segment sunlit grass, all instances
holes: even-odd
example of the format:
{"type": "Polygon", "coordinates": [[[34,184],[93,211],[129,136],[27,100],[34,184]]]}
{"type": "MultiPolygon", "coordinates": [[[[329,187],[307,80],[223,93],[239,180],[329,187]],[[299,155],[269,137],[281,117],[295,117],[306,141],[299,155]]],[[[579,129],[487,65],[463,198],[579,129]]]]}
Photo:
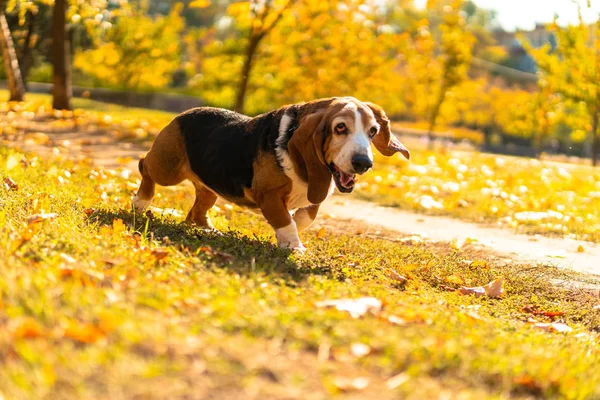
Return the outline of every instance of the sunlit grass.
{"type": "Polygon", "coordinates": [[[344,235],[331,228],[301,235],[311,251],[305,256],[295,256],[276,248],[270,228],[259,215],[221,205],[211,217],[224,236],[198,231],[182,223],[181,212],[191,205],[191,188],[160,189],[152,215],[133,215],[129,199],[136,187],[136,179],[125,172],[93,169],[85,164],[57,160],[50,162],[0,149],[0,321],[0,392],[7,398],[175,398],[206,397],[221,398],[320,398],[348,391],[361,398],[430,398],[446,392],[468,398],[522,396],[592,398],[600,396],[599,343],[600,314],[596,294],[550,285],[550,280],[583,279],[590,284],[598,280],[553,269],[500,263],[466,248],[458,253],[447,245],[411,244],[364,236],[356,226],[343,227],[344,235]],[[316,307],[321,300],[370,296],[384,301],[384,311],[354,319],[346,313],[316,307]],[[450,291],[461,286],[477,286],[504,276],[506,294],[500,299],[477,298],[450,291]],[[539,322],[563,322],[575,330],[567,335],[535,329],[529,320],[539,322]],[[559,313],[552,318],[525,312],[529,309],[559,313]]]}
{"type": "MultiPolygon", "coordinates": [[[[600,241],[600,174],[597,169],[585,165],[560,163],[526,158],[493,155],[467,151],[442,151],[430,152],[418,147],[412,149],[412,158],[409,162],[399,158],[377,157],[374,170],[362,176],[356,190],[359,196],[384,204],[436,215],[449,215],[474,221],[514,228],[522,232],[569,236],[596,242],[600,241]]],[[[29,102],[18,104],[1,103],[1,111],[8,112],[2,133],[6,136],[17,133],[31,119],[50,117],[48,125],[35,127],[41,130],[32,140],[48,140],[43,130],[48,128],[77,129],[83,132],[99,130],[105,133],[105,140],[110,143],[116,141],[143,142],[147,146],[175,115],[153,110],[130,108],[81,99],[74,99],[75,111],[66,113],[49,111],[50,96],[28,94],[29,102]]]]}
{"type": "Polygon", "coordinates": [[[410,163],[398,157],[391,158],[377,157],[375,170],[365,175],[357,186],[359,195],[380,203],[437,215],[447,215],[514,228],[524,232],[560,235],[568,235],[590,241],[600,241],[600,170],[589,166],[542,161],[534,159],[492,155],[475,152],[450,151],[434,152],[416,150],[412,152],[410,163]]]}

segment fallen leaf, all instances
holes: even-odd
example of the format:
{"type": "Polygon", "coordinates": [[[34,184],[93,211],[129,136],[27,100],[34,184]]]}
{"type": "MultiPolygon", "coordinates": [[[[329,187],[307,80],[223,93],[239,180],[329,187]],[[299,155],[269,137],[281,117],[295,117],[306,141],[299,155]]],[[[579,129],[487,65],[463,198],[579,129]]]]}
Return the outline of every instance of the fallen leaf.
{"type": "Polygon", "coordinates": [[[72,257],[64,253],[60,253],[59,257],[64,261],[70,264],[72,264],[76,262],[76,260],[72,257]]]}
{"type": "Polygon", "coordinates": [[[16,338],[35,338],[43,336],[46,334],[44,328],[33,318],[29,317],[25,317],[14,321],[13,328],[13,336],[16,338]]]}
{"type": "Polygon", "coordinates": [[[464,279],[459,276],[455,275],[451,275],[445,278],[446,282],[452,283],[454,284],[461,285],[465,284],[465,283],[464,279]]]}
{"type": "Polygon", "coordinates": [[[391,315],[387,317],[388,322],[389,322],[395,325],[404,325],[408,322],[406,320],[400,317],[393,315],[391,315]]]}
{"type": "Polygon", "coordinates": [[[167,257],[168,256],[168,252],[166,249],[162,248],[156,248],[158,249],[153,249],[151,253],[156,259],[158,261],[163,259],[167,257]]]}
{"type": "Polygon", "coordinates": [[[361,390],[365,389],[370,384],[369,379],[362,377],[355,378],[341,377],[336,377],[333,382],[336,387],[342,391],[361,390]]]}
{"type": "Polygon", "coordinates": [[[580,253],[584,253],[585,251],[584,247],[582,246],[584,245],[579,245],[577,249],[577,252],[580,253]]]}
{"type": "Polygon", "coordinates": [[[409,375],[403,372],[396,375],[390,378],[386,381],[386,387],[390,390],[392,390],[397,388],[405,383],[410,379],[409,375]]]}
{"type": "Polygon", "coordinates": [[[7,171],[9,171],[19,165],[19,161],[23,158],[20,156],[18,156],[14,154],[13,154],[9,156],[6,162],[6,166],[5,167],[7,171]]]}
{"type": "Polygon", "coordinates": [[[380,312],[383,305],[381,301],[372,297],[362,297],[357,299],[344,299],[328,300],[316,303],[316,306],[320,308],[334,308],[338,310],[347,312],[354,318],[358,318],[368,313],[376,314],[380,312]]]}
{"type": "Polygon", "coordinates": [[[85,323],[73,320],[67,322],[63,335],[64,337],[88,344],[97,342],[101,338],[105,337],[105,332],[101,330],[98,326],[89,323],[85,323]]]}
{"type": "Polygon", "coordinates": [[[514,381],[515,384],[526,387],[528,390],[537,392],[541,390],[541,385],[537,382],[536,382],[534,378],[528,375],[521,375],[523,376],[516,377],[514,381]]]}
{"type": "Polygon", "coordinates": [[[326,235],[326,229],[327,228],[323,227],[319,229],[316,236],[319,239],[324,238],[326,235]]]}
{"type": "Polygon", "coordinates": [[[461,250],[467,241],[464,239],[455,238],[451,241],[450,245],[452,249],[457,250],[461,250]]]}
{"type": "Polygon", "coordinates": [[[89,208],[84,211],[87,217],[88,215],[88,217],[94,214],[96,210],[92,208],[89,208]]]}
{"type": "Polygon", "coordinates": [[[552,318],[562,316],[566,315],[565,314],[564,312],[556,311],[545,311],[541,310],[539,306],[537,305],[530,304],[522,308],[522,312],[529,313],[536,315],[544,316],[552,318]]]}
{"type": "Polygon", "coordinates": [[[389,269],[388,272],[387,276],[392,279],[402,284],[406,283],[407,279],[407,278],[399,274],[395,271],[393,269],[389,269]]]}
{"type": "Polygon", "coordinates": [[[486,261],[480,260],[476,260],[472,262],[471,262],[469,266],[473,269],[480,268],[485,269],[489,269],[489,266],[486,261]]]}
{"type": "Polygon", "coordinates": [[[478,321],[482,321],[483,319],[479,314],[474,311],[469,311],[464,313],[464,315],[465,315],[471,319],[474,320],[478,321]]]}
{"type": "Polygon", "coordinates": [[[114,234],[118,235],[125,232],[126,230],[126,226],[124,223],[122,219],[114,219],[112,222],[112,226],[114,234]]]}
{"type": "Polygon", "coordinates": [[[18,186],[10,177],[5,177],[3,180],[3,182],[7,190],[18,190],[19,187],[18,186]]]}
{"type": "Polygon", "coordinates": [[[42,222],[46,220],[50,220],[51,221],[55,219],[58,215],[59,214],[53,213],[40,213],[38,214],[34,214],[28,217],[27,222],[30,226],[34,224],[42,222]]]}
{"type": "Polygon", "coordinates": [[[371,350],[370,346],[367,345],[362,343],[353,343],[350,348],[351,352],[355,357],[360,358],[370,354],[371,350]]]}
{"type": "Polygon", "coordinates": [[[476,287],[463,287],[458,290],[460,294],[472,294],[478,297],[486,295],[492,298],[500,298],[504,293],[503,285],[504,281],[504,278],[499,278],[495,280],[484,286],[476,287]]]}
{"type": "Polygon", "coordinates": [[[413,235],[408,237],[399,239],[397,241],[402,243],[413,244],[420,244],[424,242],[424,240],[421,236],[417,235],[413,235]]]}
{"type": "Polygon", "coordinates": [[[563,323],[537,323],[533,324],[534,329],[535,328],[544,330],[549,332],[558,333],[569,333],[573,331],[573,329],[567,325],[563,323]]]}

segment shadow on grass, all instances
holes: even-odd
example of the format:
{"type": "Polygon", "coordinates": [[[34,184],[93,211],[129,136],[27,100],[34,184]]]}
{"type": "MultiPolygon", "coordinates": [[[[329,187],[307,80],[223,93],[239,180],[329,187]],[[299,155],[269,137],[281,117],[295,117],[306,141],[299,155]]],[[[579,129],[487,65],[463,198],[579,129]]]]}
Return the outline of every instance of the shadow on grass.
{"type": "Polygon", "coordinates": [[[228,269],[240,274],[265,273],[278,275],[289,283],[302,280],[311,275],[330,275],[331,271],[326,267],[310,267],[302,265],[296,261],[296,256],[289,250],[280,248],[264,239],[257,236],[249,237],[235,231],[222,232],[210,231],[198,228],[189,224],[162,217],[152,217],[126,210],[97,210],[88,218],[101,224],[112,224],[113,220],[120,219],[135,232],[146,238],[161,241],[165,247],[172,247],[190,254],[203,255],[209,257],[206,264],[228,269]]]}

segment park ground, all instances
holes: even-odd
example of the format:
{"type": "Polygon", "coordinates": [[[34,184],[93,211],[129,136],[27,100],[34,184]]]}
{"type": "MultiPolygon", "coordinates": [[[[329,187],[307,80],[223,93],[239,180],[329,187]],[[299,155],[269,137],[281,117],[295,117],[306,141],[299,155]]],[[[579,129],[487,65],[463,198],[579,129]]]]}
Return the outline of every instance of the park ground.
{"type": "Polygon", "coordinates": [[[550,261],[521,258],[479,245],[485,238],[463,234],[429,241],[415,226],[383,226],[334,214],[365,200],[423,214],[414,220],[434,221],[442,215],[538,240],[564,241],[566,251],[589,256],[597,249],[600,176],[595,170],[579,164],[501,157],[462,151],[415,152],[412,163],[381,158],[350,200],[339,196],[302,238],[311,251],[301,257],[276,248],[270,228],[260,216],[223,202],[212,211],[212,220],[223,235],[201,231],[181,223],[191,201],[190,187],[162,188],[150,213],[133,214],[130,200],[139,182],[134,162],[172,115],[103,105],[87,100],[74,104],[81,109],[71,113],[49,112],[46,97],[35,96],[30,103],[2,104],[2,141],[20,149],[0,149],[0,364],[0,394],[6,398],[94,399],[99,398],[302,398],[600,398],[600,301],[597,276],[559,267],[550,261]]]}

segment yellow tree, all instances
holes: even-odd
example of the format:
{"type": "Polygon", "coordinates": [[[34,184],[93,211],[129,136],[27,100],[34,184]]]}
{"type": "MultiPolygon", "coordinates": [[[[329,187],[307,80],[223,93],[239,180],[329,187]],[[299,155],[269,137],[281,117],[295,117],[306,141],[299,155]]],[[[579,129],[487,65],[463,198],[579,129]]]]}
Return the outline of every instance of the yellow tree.
{"type": "Polygon", "coordinates": [[[578,24],[561,27],[556,22],[550,26],[557,37],[557,48],[552,53],[548,45],[539,49],[528,48],[535,59],[539,69],[540,82],[547,86],[546,90],[550,90],[561,95],[564,99],[573,103],[584,103],[591,122],[591,131],[589,135],[592,143],[592,164],[596,166],[600,149],[599,125],[600,119],[600,37],[598,36],[600,27],[600,18],[593,26],[588,26],[583,20],[580,9],[578,24]]]}
{"type": "Polygon", "coordinates": [[[182,6],[175,6],[168,16],[148,17],[143,10],[131,9],[129,13],[118,18],[115,24],[109,27],[96,48],[76,53],[74,64],[78,69],[93,77],[101,84],[106,84],[119,87],[126,90],[134,90],[140,88],[158,88],[166,86],[169,82],[173,73],[179,65],[179,34],[183,28],[183,20],[180,14],[182,6]]]}
{"type": "MultiPolygon", "coordinates": [[[[351,95],[378,102],[389,110],[401,110],[403,106],[400,83],[402,76],[398,68],[397,50],[406,38],[384,22],[384,15],[379,12],[374,2],[304,0],[282,14],[278,23],[262,41],[254,56],[251,75],[244,75],[247,80],[244,111],[251,113],[261,112],[278,105],[320,97],[351,95]]],[[[219,21],[214,28],[187,43],[203,43],[202,57],[197,75],[190,83],[202,91],[203,97],[211,104],[226,106],[236,102],[240,91],[238,76],[240,66],[247,65],[245,31],[248,25],[248,12],[239,5],[229,7],[227,21],[231,21],[229,26],[219,21]]]]}
{"type": "Polygon", "coordinates": [[[248,17],[247,26],[247,41],[244,54],[244,60],[239,79],[235,102],[233,109],[243,114],[248,84],[256,55],[260,44],[265,38],[279,23],[284,15],[294,4],[298,0],[285,0],[281,1],[273,0],[252,0],[248,2],[234,3],[232,6],[236,8],[235,13],[247,13],[248,17]]]}
{"type": "Polygon", "coordinates": [[[434,132],[440,112],[449,91],[467,78],[475,38],[467,29],[462,10],[463,0],[444,1],[440,0],[428,0],[427,9],[431,15],[441,12],[441,19],[438,28],[439,34],[437,38],[439,44],[438,55],[441,61],[440,76],[438,77],[437,90],[431,106],[428,120],[429,124],[430,146],[433,146],[434,132]]]}

